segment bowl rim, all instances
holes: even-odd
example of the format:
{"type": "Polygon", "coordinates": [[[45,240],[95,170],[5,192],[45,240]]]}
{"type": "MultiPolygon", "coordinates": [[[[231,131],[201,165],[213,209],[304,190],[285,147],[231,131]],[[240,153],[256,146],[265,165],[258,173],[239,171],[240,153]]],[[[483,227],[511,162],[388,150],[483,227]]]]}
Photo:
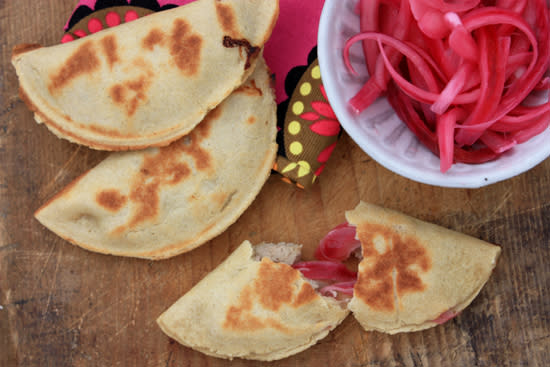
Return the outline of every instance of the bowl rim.
{"type": "MultiPolygon", "coordinates": [[[[435,186],[454,188],[478,188],[511,178],[529,170],[543,161],[550,156],[550,144],[539,144],[543,146],[531,154],[525,157],[521,165],[515,165],[507,169],[494,169],[495,162],[507,158],[504,156],[494,161],[475,165],[459,163],[452,166],[476,166],[477,174],[469,174],[453,173],[453,167],[444,174],[440,172],[427,172],[412,166],[405,166],[387,157],[382,150],[362,138],[363,134],[358,126],[353,120],[351,112],[347,107],[347,101],[342,101],[342,97],[337,94],[338,86],[337,79],[331,71],[335,66],[331,57],[334,47],[330,47],[329,41],[334,33],[335,16],[338,12],[338,8],[345,8],[345,3],[340,0],[325,0],[320,20],[318,32],[318,59],[322,78],[328,100],[338,120],[343,128],[358,146],[375,161],[391,171],[414,181],[435,186]]],[[[516,152],[525,144],[533,144],[550,134],[550,127],[543,132],[528,141],[513,148],[516,152]]],[[[428,151],[421,143],[419,148],[428,151]]]]}

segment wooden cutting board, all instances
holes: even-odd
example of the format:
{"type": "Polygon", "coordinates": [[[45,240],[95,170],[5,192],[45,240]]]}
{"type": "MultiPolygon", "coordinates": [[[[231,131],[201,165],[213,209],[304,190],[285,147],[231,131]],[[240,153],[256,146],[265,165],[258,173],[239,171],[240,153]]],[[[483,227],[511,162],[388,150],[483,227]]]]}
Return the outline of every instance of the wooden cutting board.
{"type": "Polygon", "coordinates": [[[458,317],[445,325],[421,332],[391,336],[363,331],[351,316],[325,339],[307,351],[269,365],[279,366],[547,366],[550,360],[550,273],[547,260],[550,255],[550,159],[523,175],[482,189],[444,189],[416,183],[389,172],[369,158],[344,134],[319,182],[308,192],[298,189],[272,176],[252,205],[236,223],[220,236],[192,252],[168,260],[157,262],[98,255],[68,244],[41,226],[33,217],[34,210],[78,175],[101,160],[106,155],[58,139],[32,119],[32,115],[18,97],[16,76],[9,62],[12,47],[19,43],[29,42],[53,45],[59,41],[62,28],[74,5],[74,1],[0,0],[0,47],[2,67],[0,79],[0,366],[256,366],[262,363],[238,360],[232,362],[208,357],[181,346],[164,335],[154,321],[161,313],[217,265],[246,238],[255,243],[263,241],[287,241],[304,243],[307,258],[326,232],[344,220],[344,211],[352,208],[361,200],[376,203],[502,245],[503,252],[494,274],[473,304],[458,317]]]}

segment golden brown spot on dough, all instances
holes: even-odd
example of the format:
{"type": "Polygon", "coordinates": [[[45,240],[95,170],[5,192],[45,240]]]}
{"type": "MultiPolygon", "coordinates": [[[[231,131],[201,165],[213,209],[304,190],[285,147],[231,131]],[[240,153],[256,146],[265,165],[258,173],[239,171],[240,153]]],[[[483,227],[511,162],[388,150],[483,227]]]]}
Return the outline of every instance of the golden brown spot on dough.
{"type": "Polygon", "coordinates": [[[278,311],[283,304],[291,303],[294,293],[293,283],[299,278],[299,273],[291,267],[285,264],[275,263],[266,258],[263,258],[258,273],[258,277],[255,282],[255,288],[259,298],[260,303],[269,310],[278,311]]]}
{"type": "Polygon", "coordinates": [[[126,98],[125,88],[121,85],[120,84],[116,84],[111,88],[110,93],[111,97],[116,104],[123,104],[126,98]]]}
{"type": "Polygon", "coordinates": [[[193,34],[191,27],[184,19],[175,19],[169,42],[170,53],[176,65],[182,72],[185,76],[192,76],[198,73],[200,66],[202,44],[203,40],[199,34],[193,34]]]}
{"type": "Polygon", "coordinates": [[[101,43],[104,52],[106,56],[109,67],[112,68],[115,63],[119,61],[117,41],[115,35],[108,35],[101,39],[100,43],[101,43]]]}
{"type": "MultiPolygon", "coordinates": [[[[135,59],[132,62],[133,66],[142,70],[147,74],[151,74],[152,76],[153,72],[151,70],[153,67],[151,63],[140,57],[135,59]]],[[[129,72],[133,69],[127,69],[129,70],[125,70],[125,72],[129,72]]]]}
{"type": "Polygon", "coordinates": [[[158,214],[159,202],[159,193],[158,191],[159,185],[158,181],[153,183],[145,184],[137,187],[131,192],[130,197],[131,201],[139,204],[138,209],[127,226],[132,227],[150,218],[154,217],[158,214]]]}
{"type": "Polygon", "coordinates": [[[134,97],[130,101],[128,108],[128,115],[131,116],[136,112],[137,108],[141,102],[145,102],[147,99],[145,92],[150,87],[151,81],[143,76],[136,80],[130,81],[126,84],[128,89],[134,92],[134,97]]]}
{"type": "Polygon", "coordinates": [[[289,330],[278,321],[272,318],[261,318],[253,314],[254,296],[254,291],[250,286],[246,286],[240,294],[239,303],[234,306],[230,306],[227,311],[223,326],[224,328],[236,331],[250,332],[266,328],[270,328],[282,331],[283,332],[289,332],[289,330]]]}
{"type": "Polygon", "coordinates": [[[24,53],[29,52],[33,50],[41,48],[42,46],[38,44],[20,44],[15,46],[12,50],[12,57],[15,57],[24,53]]]}
{"type": "Polygon", "coordinates": [[[209,136],[212,123],[220,117],[222,109],[218,106],[207,114],[201,123],[194,128],[190,134],[181,139],[181,150],[185,153],[193,158],[197,170],[205,171],[211,168],[211,158],[209,152],[203,149],[200,144],[201,141],[209,136]]]}
{"type": "Polygon", "coordinates": [[[108,189],[104,190],[97,194],[96,199],[97,203],[103,207],[111,211],[115,212],[121,209],[127,201],[127,197],[121,194],[118,190],[114,189],[108,189]]]}
{"type": "Polygon", "coordinates": [[[358,279],[354,288],[354,294],[358,297],[365,303],[376,310],[385,311],[392,311],[395,307],[394,303],[393,284],[392,275],[390,271],[389,275],[379,279],[374,278],[368,273],[358,275],[358,279]]]}
{"type": "MultiPolygon", "coordinates": [[[[192,137],[189,139],[190,143],[184,142],[181,146],[181,151],[192,157],[194,161],[196,169],[200,171],[206,171],[211,165],[211,160],[210,153],[201,147],[200,141],[192,137]]],[[[186,138],[183,139],[186,140],[186,138]]]]}
{"type": "Polygon", "coordinates": [[[422,246],[414,239],[410,237],[404,239],[400,236],[396,236],[397,238],[394,237],[393,247],[396,260],[396,267],[397,273],[396,282],[397,292],[399,296],[407,293],[423,291],[426,287],[419,276],[418,271],[414,269],[419,267],[422,272],[426,272],[431,269],[431,260],[426,249],[422,246]]]}
{"type": "Polygon", "coordinates": [[[222,112],[222,108],[218,105],[217,107],[208,112],[208,113],[203,120],[193,131],[197,130],[197,133],[201,136],[208,136],[210,128],[212,121],[216,120],[220,117],[222,112]]]}
{"type": "Polygon", "coordinates": [[[163,45],[164,43],[164,34],[161,29],[156,28],[151,30],[143,40],[142,44],[143,48],[147,50],[152,51],[156,45],[163,45]]]}
{"type": "Polygon", "coordinates": [[[179,184],[196,171],[211,169],[212,161],[209,153],[201,147],[201,142],[210,135],[211,125],[221,114],[221,106],[209,113],[208,118],[204,119],[199,126],[188,135],[165,147],[159,148],[157,153],[146,155],[138,173],[132,179],[132,187],[129,199],[137,207],[127,225],[119,227],[113,231],[118,234],[145,221],[155,218],[159,214],[160,193],[161,187],[179,184]],[[191,169],[189,165],[181,159],[191,156],[195,164],[195,170],[191,169]]]}
{"type": "Polygon", "coordinates": [[[300,278],[299,272],[286,264],[275,263],[265,257],[261,262],[254,282],[244,287],[240,295],[237,304],[229,307],[225,319],[223,327],[228,329],[246,332],[268,328],[275,329],[289,334],[291,330],[272,317],[260,318],[253,313],[255,304],[260,310],[278,312],[284,304],[293,308],[297,308],[312,302],[319,296],[309,283],[303,283],[298,291],[295,284],[300,278]]]}
{"type": "Polygon", "coordinates": [[[251,116],[247,119],[247,123],[252,125],[253,124],[257,121],[255,120],[257,120],[255,116],[251,116]]]}
{"type": "Polygon", "coordinates": [[[251,83],[243,84],[236,89],[235,88],[235,92],[239,93],[243,93],[250,96],[262,96],[263,94],[262,90],[256,86],[255,81],[256,80],[252,80],[251,83]]]}
{"type": "Polygon", "coordinates": [[[319,297],[319,296],[314,289],[309,283],[304,283],[301,288],[294,302],[293,301],[293,306],[297,308],[310,303],[319,297]]]}
{"type": "Polygon", "coordinates": [[[431,267],[431,260],[425,248],[413,236],[403,236],[390,228],[382,225],[370,224],[362,224],[357,227],[357,232],[363,248],[363,259],[361,263],[358,279],[354,289],[355,295],[372,308],[381,311],[391,311],[395,309],[395,292],[400,296],[406,293],[423,291],[426,287],[419,275],[419,270],[426,273],[431,267]],[[378,251],[376,245],[376,241],[385,241],[386,249],[382,254],[378,251]],[[395,287],[393,279],[395,271],[395,287]]]}
{"type": "Polygon", "coordinates": [[[58,71],[54,75],[50,76],[50,82],[48,88],[50,93],[54,93],[69,84],[73,80],[83,75],[90,74],[97,70],[100,64],[100,60],[97,56],[93,41],[87,41],[80,46],[65,62],[58,71]]]}
{"type": "Polygon", "coordinates": [[[191,174],[191,170],[188,165],[184,162],[179,161],[180,151],[177,142],[158,150],[160,151],[155,155],[146,156],[139,173],[134,179],[134,184],[130,196],[130,200],[139,206],[129,223],[130,228],[148,219],[158,216],[160,195],[159,190],[161,186],[165,186],[178,184],[191,174]]]}
{"type": "Polygon", "coordinates": [[[264,323],[250,312],[253,306],[253,295],[250,286],[246,286],[241,293],[239,303],[235,306],[230,306],[226,314],[226,318],[223,325],[224,328],[236,330],[248,330],[250,331],[259,329],[264,327],[264,323]]]}
{"type": "Polygon", "coordinates": [[[255,304],[254,300],[265,309],[273,311],[277,311],[281,308],[283,304],[291,304],[294,296],[293,282],[299,278],[299,272],[287,265],[274,263],[265,257],[261,262],[255,282],[245,287],[239,296],[239,300],[237,304],[233,305],[228,308],[223,326],[224,328],[237,331],[250,332],[256,330],[268,328],[275,329],[285,333],[290,333],[289,329],[283,325],[277,320],[271,317],[261,318],[255,315],[253,310],[255,304]]]}
{"type": "Polygon", "coordinates": [[[264,328],[264,324],[259,318],[247,313],[246,314],[240,309],[234,306],[233,306],[228,309],[225,320],[223,326],[224,328],[233,330],[252,331],[264,328]]]}
{"type": "Polygon", "coordinates": [[[238,37],[240,31],[237,29],[237,25],[235,13],[232,7],[228,4],[216,3],[216,12],[219,24],[224,32],[227,33],[233,37],[238,37]]]}
{"type": "Polygon", "coordinates": [[[136,79],[123,82],[112,86],[109,91],[111,97],[114,103],[118,105],[122,105],[126,111],[126,115],[130,117],[134,115],[141,104],[147,101],[147,92],[152,83],[152,72],[150,71],[145,74],[143,74],[136,79]]]}

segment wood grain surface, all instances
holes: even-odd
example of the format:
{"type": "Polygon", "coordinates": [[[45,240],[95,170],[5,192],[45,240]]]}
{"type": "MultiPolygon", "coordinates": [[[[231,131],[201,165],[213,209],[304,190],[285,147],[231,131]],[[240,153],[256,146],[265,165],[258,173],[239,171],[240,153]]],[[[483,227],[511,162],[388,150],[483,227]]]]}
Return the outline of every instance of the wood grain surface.
{"type": "Polygon", "coordinates": [[[311,190],[302,191],[272,176],[250,208],[225,233],[190,253],[160,262],[106,256],[89,252],[65,242],[41,226],[33,217],[34,210],[78,175],[100,161],[106,155],[58,139],[44,127],[35,123],[31,113],[19,99],[17,78],[10,63],[11,49],[18,43],[56,44],[75,2],[64,0],[0,0],[0,286],[0,366],[256,366],[262,364],[252,361],[215,359],[181,346],[164,335],[154,321],[161,313],[224,259],[246,238],[255,243],[263,241],[287,241],[304,243],[307,258],[326,232],[344,220],[344,211],[353,208],[360,199],[388,207],[502,245],[503,252],[494,274],[470,307],[449,323],[426,331],[393,336],[364,332],[351,316],[324,340],[305,352],[269,365],[278,366],[548,366],[550,362],[550,273],[550,159],[516,178],[481,189],[446,189],[415,183],[388,171],[370,159],[344,134],[319,182],[311,190]]]}

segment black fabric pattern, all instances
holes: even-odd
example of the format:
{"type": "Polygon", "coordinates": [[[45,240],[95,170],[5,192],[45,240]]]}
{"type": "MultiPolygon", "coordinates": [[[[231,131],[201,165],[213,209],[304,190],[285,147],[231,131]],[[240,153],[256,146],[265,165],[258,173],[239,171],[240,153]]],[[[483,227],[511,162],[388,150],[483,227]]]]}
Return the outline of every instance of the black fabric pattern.
{"type": "Polygon", "coordinates": [[[160,10],[160,6],[157,1],[153,0],[131,0],[130,3],[131,6],[135,6],[145,8],[152,10],[156,12],[160,10]]]}
{"type": "Polygon", "coordinates": [[[120,6],[127,6],[128,4],[126,0],[97,0],[95,5],[95,9],[93,10],[99,10],[111,7],[120,6]]]}
{"type": "Polygon", "coordinates": [[[94,12],[90,7],[86,6],[79,6],[74,12],[69,21],[67,27],[65,31],[74,27],[78,22],[94,12]]]}
{"type": "Polygon", "coordinates": [[[167,4],[161,7],[157,0],[133,0],[129,3],[125,0],[97,0],[94,9],[84,5],[78,6],[69,20],[65,32],[72,28],[83,19],[94,13],[94,11],[100,10],[112,7],[127,6],[132,6],[145,8],[156,12],[170,9],[178,7],[178,5],[172,4],[167,4]]]}

